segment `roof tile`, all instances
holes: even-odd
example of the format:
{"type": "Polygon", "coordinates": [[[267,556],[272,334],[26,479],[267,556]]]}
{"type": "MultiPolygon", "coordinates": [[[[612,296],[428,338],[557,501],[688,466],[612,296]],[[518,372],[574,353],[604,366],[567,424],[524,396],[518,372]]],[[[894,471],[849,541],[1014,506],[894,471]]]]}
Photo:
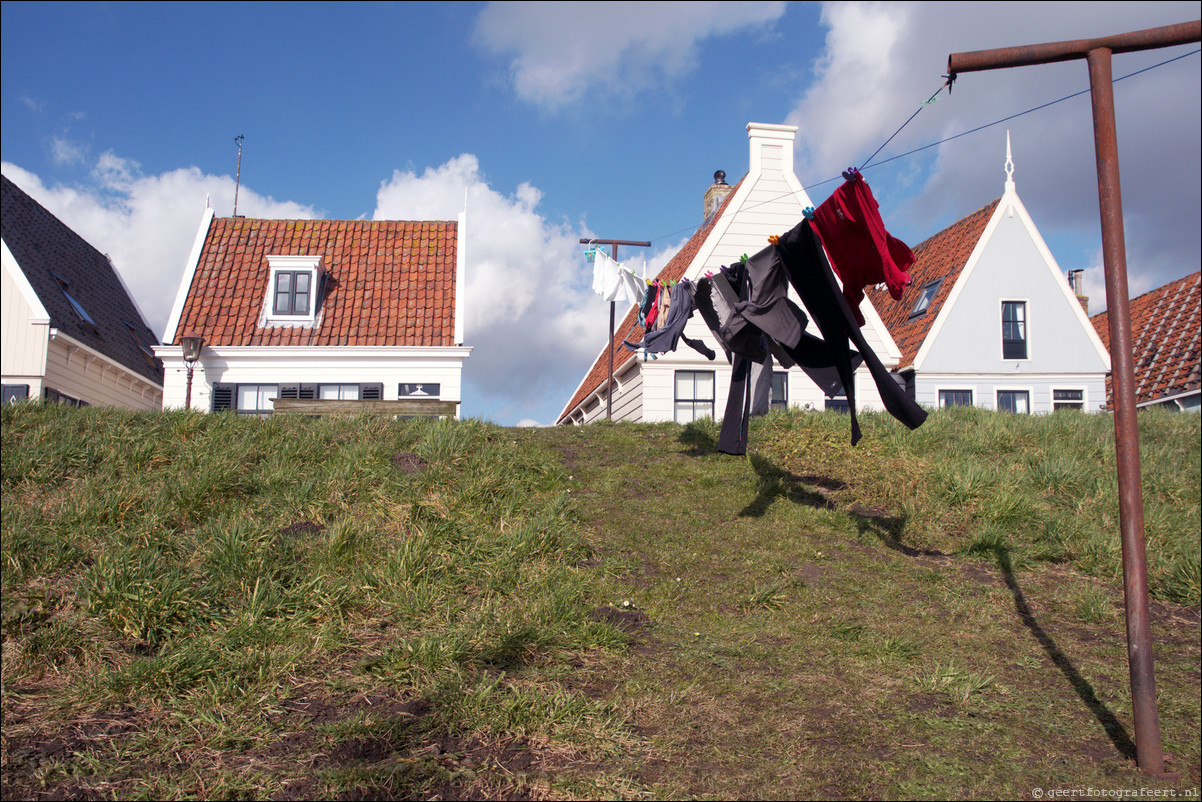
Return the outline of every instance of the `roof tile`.
{"type": "MultiPolygon", "coordinates": [[[[1131,300],[1129,304],[1136,403],[1140,404],[1202,388],[1200,373],[1200,321],[1202,270],[1191,274],[1131,300]]],[[[1107,311],[1091,317],[1091,322],[1105,346],[1109,350],[1109,316],[1107,311]]],[[[1107,375],[1107,406],[1113,406],[1112,376],[1107,375]]]]}

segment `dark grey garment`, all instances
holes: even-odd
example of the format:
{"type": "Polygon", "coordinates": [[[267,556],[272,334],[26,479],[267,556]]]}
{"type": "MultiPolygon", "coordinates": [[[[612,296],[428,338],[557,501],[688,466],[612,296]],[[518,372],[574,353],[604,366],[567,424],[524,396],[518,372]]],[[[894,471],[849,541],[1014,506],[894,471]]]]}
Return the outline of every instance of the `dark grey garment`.
{"type": "Polygon", "coordinates": [[[806,219],[780,238],[775,250],[791,284],[814,317],[814,321],[823,336],[826,352],[841,378],[850,407],[853,446],[862,436],[856,419],[853,374],[853,343],[868,367],[887,412],[912,430],[926,421],[927,413],[907,396],[865,341],[855,317],[837,283],[822,246],[806,219]]]}
{"type": "Polygon", "coordinates": [[[771,410],[771,393],[773,373],[773,358],[771,353],[766,353],[763,360],[752,363],[750,379],[751,385],[751,399],[749,413],[750,417],[766,415],[771,410]]]}
{"type": "Polygon", "coordinates": [[[702,342],[682,336],[684,329],[695,309],[693,298],[687,287],[687,282],[680,282],[670,288],[670,303],[666,321],[658,328],[645,334],[644,341],[640,343],[622,342],[626,348],[633,351],[643,348],[652,353],[663,353],[676,350],[680,339],[712,361],[716,354],[702,342]]]}

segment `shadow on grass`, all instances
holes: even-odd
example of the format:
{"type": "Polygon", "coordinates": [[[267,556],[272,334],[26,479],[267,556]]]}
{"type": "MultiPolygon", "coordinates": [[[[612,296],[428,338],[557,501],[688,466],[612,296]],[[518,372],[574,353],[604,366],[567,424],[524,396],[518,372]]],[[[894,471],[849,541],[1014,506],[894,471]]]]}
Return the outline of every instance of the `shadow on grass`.
{"type": "Polygon", "coordinates": [[[1020,619],[1040,644],[1054,664],[1066,678],[1074,690],[1098,721],[1117,750],[1124,758],[1135,760],[1137,756],[1136,746],[1123,725],[1098,697],[1092,686],[1078,671],[1070,660],[1037,621],[1016,580],[1008,546],[997,545],[990,550],[1002,572],[1005,584],[1014,597],[1015,607],[1020,619]]]}
{"type": "MultiPolygon", "coordinates": [[[[1137,757],[1135,744],[1122,724],[1098,697],[1093,687],[1079,672],[1068,657],[1038,622],[1017,581],[1008,547],[998,545],[989,550],[1001,570],[1005,584],[1013,596],[1016,611],[1020,619],[1101,726],[1119,753],[1125,758],[1133,760],[1137,757]]],[[[740,516],[761,517],[774,500],[783,497],[795,503],[826,509],[837,508],[823,492],[847,489],[847,484],[826,477],[797,475],[783,470],[758,455],[750,455],[749,459],[759,478],[756,498],[740,512],[740,516]],[[808,490],[803,485],[816,486],[818,490],[808,490]]],[[[907,516],[891,516],[884,512],[855,503],[846,512],[856,523],[861,533],[874,535],[889,548],[910,557],[949,557],[941,551],[916,548],[902,542],[907,516]]]]}
{"type": "Polygon", "coordinates": [[[819,476],[799,476],[778,467],[758,455],[751,454],[749,460],[758,477],[756,485],[757,497],[738,513],[739,517],[761,517],[777,498],[784,498],[792,502],[820,509],[832,510],[836,507],[822,490],[831,491],[847,488],[845,484],[837,480],[819,476]],[[812,490],[807,485],[818,487],[820,490],[812,490]]]}

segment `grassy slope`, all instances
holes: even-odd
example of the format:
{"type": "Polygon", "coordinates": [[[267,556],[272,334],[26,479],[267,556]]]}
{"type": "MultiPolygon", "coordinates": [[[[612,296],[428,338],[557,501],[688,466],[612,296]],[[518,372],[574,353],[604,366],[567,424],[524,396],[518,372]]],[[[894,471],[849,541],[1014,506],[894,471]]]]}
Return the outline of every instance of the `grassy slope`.
{"type": "MultiPolygon", "coordinates": [[[[1129,788],[1150,783],[1133,769],[1110,420],[1101,416],[1012,417],[965,409],[939,413],[915,433],[866,415],[864,441],[853,450],[839,415],[774,415],[755,423],[748,459],[716,454],[712,424],[507,430],[472,421],[451,424],[321,421],[33,408],[3,411],[4,795],[317,797],[514,796],[771,798],[1024,797],[1035,787],[1129,788]]],[[[1185,789],[1199,781],[1199,418],[1141,416],[1145,498],[1162,733],[1185,789]]]]}

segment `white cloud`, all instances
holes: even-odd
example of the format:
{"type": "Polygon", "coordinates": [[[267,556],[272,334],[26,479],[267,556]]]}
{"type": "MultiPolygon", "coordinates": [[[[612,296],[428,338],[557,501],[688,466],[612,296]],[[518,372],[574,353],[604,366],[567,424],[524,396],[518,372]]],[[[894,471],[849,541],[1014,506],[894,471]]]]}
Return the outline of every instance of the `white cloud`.
{"type": "Polygon", "coordinates": [[[473,34],[475,42],[488,51],[511,59],[509,67],[514,89],[521,99],[550,108],[577,101],[591,90],[627,99],[648,88],[661,86],[693,70],[697,66],[699,44],[706,39],[773,23],[785,13],[784,2],[548,2],[526,3],[489,3],[477,17],[473,34]]]}
{"type": "Polygon", "coordinates": [[[51,137],[50,148],[52,161],[59,166],[84,163],[88,147],[64,137],[51,137]]]}
{"type": "MultiPolygon", "coordinates": [[[[161,337],[208,197],[213,207],[227,214],[232,208],[234,185],[232,177],[206,175],[196,168],[182,168],[155,176],[143,176],[135,163],[106,152],[93,168],[94,184],[84,187],[46,186],[37,175],[5,161],[2,173],[97,249],[110,256],[152,330],[161,337]]],[[[312,208],[289,202],[278,202],[242,187],[239,196],[239,210],[252,217],[309,218],[318,216],[312,208]]]]}
{"type": "Polygon", "coordinates": [[[474,155],[464,154],[421,174],[398,171],[380,187],[373,219],[455,219],[467,200],[466,237],[467,268],[465,309],[467,343],[475,349],[465,368],[465,379],[472,387],[464,396],[489,409],[507,409],[517,415],[546,414],[546,399],[565,400],[593,359],[608,325],[608,305],[590,290],[591,275],[584,264],[579,238],[588,234],[567,223],[549,221],[536,210],[542,193],[525,183],[506,196],[489,185],[474,155]]]}
{"type": "MultiPolygon", "coordinates": [[[[802,95],[787,120],[798,127],[798,174],[805,180],[827,179],[850,165],[860,166],[941,84],[950,53],[1104,36],[1185,21],[1197,17],[1197,3],[1093,3],[1086,14],[1079,3],[1016,5],[1012,3],[830,3],[821,17],[828,30],[825,49],[815,66],[815,82],[802,95]]],[[[921,239],[1002,195],[1006,130],[1012,133],[1017,190],[1047,240],[1100,242],[1100,227],[1090,97],[1086,94],[931,149],[923,159],[909,159],[866,171],[870,183],[894,170],[892,180],[873,184],[891,224],[921,239]],[[899,201],[881,195],[892,187],[899,201]]],[[[1116,83],[1115,96],[1131,294],[1148,290],[1197,268],[1200,246],[1199,155],[1202,151],[1197,122],[1202,110],[1197,54],[1168,66],[1116,83]]],[[[953,90],[922,110],[877,158],[875,162],[1090,88],[1086,62],[1080,61],[960,74],[953,90]]],[[[1115,55],[1112,66],[1116,78],[1189,51],[1179,48],[1115,55]]],[[[1064,270],[1091,266],[1089,249],[1068,253],[1052,248],[1064,270]]],[[[1095,312],[1105,301],[1091,297],[1095,312]]],[[[1096,286],[1087,270],[1086,287],[1096,286]]]]}

